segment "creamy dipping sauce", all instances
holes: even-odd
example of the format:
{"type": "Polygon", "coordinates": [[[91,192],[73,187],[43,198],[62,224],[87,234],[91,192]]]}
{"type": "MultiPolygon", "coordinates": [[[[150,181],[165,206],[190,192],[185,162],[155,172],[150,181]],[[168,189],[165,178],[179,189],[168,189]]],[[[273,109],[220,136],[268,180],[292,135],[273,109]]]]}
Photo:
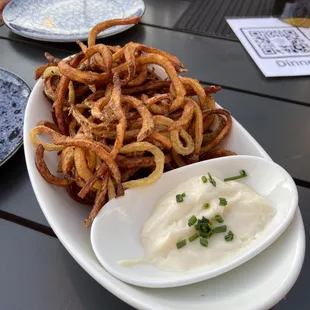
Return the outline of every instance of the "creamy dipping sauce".
{"type": "Polygon", "coordinates": [[[171,271],[187,271],[201,267],[207,267],[232,258],[236,254],[246,249],[250,243],[259,238],[264,228],[276,212],[264,199],[247,186],[237,181],[224,182],[212,176],[217,186],[212,185],[209,180],[205,184],[200,176],[196,176],[179,185],[163,197],[154,208],[153,213],[144,225],[141,235],[141,240],[144,247],[145,254],[143,261],[153,264],[159,269],[171,271]],[[188,239],[197,232],[194,226],[189,227],[188,222],[193,214],[199,219],[203,217],[209,219],[216,226],[227,225],[227,232],[213,234],[208,240],[208,247],[201,246],[199,238],[190,243],[188,239]],[[232,241],[226,241],[225,237],[230,230],[235,234],[232,241]],[[186,238],[186,246],[178,249],[176,244],[186,238]],[[182,202],[176,202],[176,195],[186,193],[182,202]],[[216,215],[223,217],[224,223],[218,223],[215,219],[216,215]],[[226,206],[220,205],[219,200],[223,196],[227,202],[226,206]],[[209,202],[208,208],[202,207],[209,202]]]}

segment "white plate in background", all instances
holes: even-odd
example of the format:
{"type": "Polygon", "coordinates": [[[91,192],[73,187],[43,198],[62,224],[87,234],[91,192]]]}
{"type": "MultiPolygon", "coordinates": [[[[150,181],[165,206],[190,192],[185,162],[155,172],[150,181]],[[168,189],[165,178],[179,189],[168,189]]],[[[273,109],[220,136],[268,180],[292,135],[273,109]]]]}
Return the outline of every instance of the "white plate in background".
{"type": "MultiPolygon", "coordinates": [[[[77,40],[87,40],[90,29],[97,24],[104,21],[117,18],[126,18],[143,15],[145,10],[144,0],[48,0],[13,0],[5,8],[3,12],[3,19],[6,25],[16,34],[36,40],[54,42],[74,42],[77,40]]],[[[134,26],[134,24],[129,25],[121,25],[112,27],[99,34],[98,38],[108,37],[124,31],[134,26]]]]}

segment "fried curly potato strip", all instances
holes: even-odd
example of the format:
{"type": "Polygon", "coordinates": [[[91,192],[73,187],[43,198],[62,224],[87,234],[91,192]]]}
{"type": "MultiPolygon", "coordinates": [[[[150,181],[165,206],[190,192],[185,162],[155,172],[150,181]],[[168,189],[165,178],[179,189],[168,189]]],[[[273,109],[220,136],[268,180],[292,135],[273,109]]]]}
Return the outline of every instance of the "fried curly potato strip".
{"type": "Polygon", "coordinates": [[[62,187],[66,187],[70,185],[73,181],[68,179],[63,178],[59,178],[52,174],[51,173],[48,168],[44,160],[44,147],[40,144],[37,148],[36,150],[35,163],[38,170],[44,179],[49,183],[58,186],[62,187]]]}
{"type": "Polygon", "coordinates": [[[156,182],[164,172],[188,165],[194,162],[225,156],[231,156],[237,154],[231,150],[224,149],[222,145],[230,131],[233,123],[230,113],[226,110],[217,107],[212,95],[221,89],[220,85],[203,87],[197,80],[190,77],[181,77],[179,74],[187,70],[177,57],[159,49],[134,42],[128,42],[124,47],[96,44],[97,35],[110,27],[139,23],[138,17],[124,19],[115,19],[98,24],[90,31],[87,45],[77,40],[81,51],[72,57],[62,60],[46,53],[48,63],[35,70],[35,79],[42,78],[44,86],[43,92],[51,103],[51,113],[53,121],[43,119],[30,132],[30,138],[36,150],[35,162],[39,172],[48,183],[65,188],[72,199],[80,203],[94,205],[84,223],[85,227],[89,227],[100,210],[108,201],[124,194],[124,189],[150,185],[156,182]],[[58,176],[49,170],[44,160],[44,151],[58,151],[58,176]],[[161,74],[165,71],[168,78],[161,79],[157,72],[161,74]],[[51,137],[52,142],[45,140],[42,135],[51,137]],[[163,71],[157,71],[156,66],[162,67],[163,71]]]}
{"type": "Polygon", "coordinates": [[[120,154],[126,154],[135,152],[139,151],[143,151],[143,152],[147,151],[153,154],[156,166],[153,172],[147,177],[141,179],[124,182],[123,185],[125,189],[128,188],[151,185],[156,182],[161,176],[164,170],[164,165],[165,159],[164,154],[159,148],[148,142],[136,142],[127,145],[121,148],[120,154]]]}

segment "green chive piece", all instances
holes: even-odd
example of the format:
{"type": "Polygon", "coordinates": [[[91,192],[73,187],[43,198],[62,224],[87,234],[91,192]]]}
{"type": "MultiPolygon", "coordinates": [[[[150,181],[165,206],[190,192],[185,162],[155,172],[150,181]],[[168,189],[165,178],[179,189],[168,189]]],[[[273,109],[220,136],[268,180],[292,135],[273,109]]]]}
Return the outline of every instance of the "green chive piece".
{"type": "Polygon", "coordinates": [[[189,238],[188,240],[191,242],[192,242],[199,237],[198,233],[196,233],[190,237],[189,238]]]}
{"type": "Polygon", "coordinates": [[[232,241],[234,237],[234,233],[230,230],[227,235],[224,236],[226,237],[224,237],[227,242],[232,241]]]}
{"type": "Polygon", "coordinates": [[[224,178],[225,183],[226,181],[230,181],[240,179],[246,177],[247,177],[247,175],[245,171],[246,170],[240,170],[239,173],[239,175],[226,178],[224,178]]]}
{"type": "Polygon", "coordinates": [[[185,197],[186,195],[184,191],[182,194],[182,197],[185,197]]]}
{"type": "Polygon", "coordinates": [[[224,221],[224,219],[220,216],[222,215],[217,215],[216,214],[215,219],[218,223],[223,223],[224,221]]]}
{"type": "Polygon", "coordinates": [[[209,224],[203,224],[200,226],[200,230],[204,232],[206,232],[210,230],[209,226],[207,225],[209,224]]]}
{"type": "Polygon", "coordinates": [[[204,203],[202,207],[202,209],[208,209],[210,207],[210,203],[204,203]]]}
{"type": "Polygon", "coordinates": [[[182,198],[184,198],[182,194],[178,194],[177,196],[176,194],[176,202],[179,203],[184,201],[184,199],[182,198]]]}
{"type": "Polygon", "coordinates": [[[212,230],[208,231],[210,232],[201,232],[203,231],[199,232],[199,234],[201,237],[209,239],[213,234],[212,230]]]}
{"type": "Polygon", "coordinates": [[[222,233],[227,231],[227,226],[225,225],[221,225],[223,226],[218,226],[213,229],[213,233],[222,233]]]}
{"type": "Polygon", "coordinates": [[[205,247],[208,247],[208,240],[205,238],[200,238],[200,244],[205,247]]]}
{"type": "Polygon", "coordinates": [[[227,200],[224,198],[220,197],[219,200],[219,205],[222,206],[226,206],[227,204],[227,200]]]}
{"type": "Polygon", "coordinates": [[[208,226],[210,230],[214,230],[214,226],[212,222],[210,222],[209,221],[208,226]]]}
{"type": "Polygon", "coordinates": [[[206,176],[202,176],[201,178],[203,183],[207,183],[207,181],[208,181],[206,176]]]}
{"type": "Polygon", "coordinates": [[[246,177],[247,175],[245,171],[246,170],[240,170],[239,173],[240,175],[246,177]]]}
{"type": "Polygon", "coordinates": [[[211,184],[215,187],[216,187],[216,182],[213,178],[211,174],[208,172],[209,180],[211,184]]]}
{"type": "Polygon", "coordinates": [[[190,219],[188,221],[188,226],[193,226],[197,221],[197,219],[195,215],[192,215],[190,219]]]}
{"type": "Polygon", "coordinates": [[[186,239],[185,239],[183,240],[182,240],[177,243],[176,244],[177,249],[179,249],[185,246],[186,244],[186,239]]]}

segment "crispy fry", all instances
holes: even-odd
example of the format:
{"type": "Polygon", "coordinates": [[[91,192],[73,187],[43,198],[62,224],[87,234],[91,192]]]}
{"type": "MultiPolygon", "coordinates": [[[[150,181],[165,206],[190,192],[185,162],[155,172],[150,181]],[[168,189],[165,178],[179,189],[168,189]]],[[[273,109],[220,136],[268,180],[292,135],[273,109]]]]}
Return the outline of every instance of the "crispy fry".
{"type": "Polygon", "coordinates": [[[191,162],[195,162],[199,160],[199,156],[203,139],[203,116],[200,108],[196,102],[192,99],[190,98],[186,98],[186,100],[190,100],[189,101],[194,103],[195,107],[195,112],[194,110],[195,116],[195,146],[194,151],[191,157],[191,162]]]}
{"type": "Polygon", "coordinates": [[[81,83],[90,85],[95,84],[103,85],[108,83],[109,81],[110,75],[106,73],[100,73],[89,71],[81,71],[71,66],[65,61],[63,60],[58,64],[60,72],[69,80],[76,81],[81,83]]]}
{"type": "Polygon", "coordinates": [[[169,150],[173,147],[172,146],[170,139],[164,135],[160,133],[156,132],[152,132],[148,137],[160,143],[165,149],[169,150]]]}
{"type": "Polygon", "coordinates": [[[126,129],[127,125],[127,121],[122,108],[121,103],[121,83],[119,79],[117,74],[116,73],[113,77],[113,83],[114,85],[111,97],[111,107],[116,116],[119,121],[118,125],[116,127],[117,136],[112,150],[110,154],[114,159],[116,156],[119,152],[123,144],[126,129]]]}
{"type": "Polygon", "coordinates": [[[47,52],[45,52],[44,55],[46,59],[47,59],[49,63],[53,63],[57,64],[62,60],[60,59],[55,57],[49,53],[47,52]]]}
{"type": "Polygon", "coordinates": [[[95,170],[97,162],[97,157],[95,153],[90,151],[87,151],[86,156],[88,166],[92,173],[95,170]]]}
{"type": "Polygon", "coordinates": [[[89,34],[88,41],[88,47],[95,45],[97,35],[107,29],[114,26],[119,25],[123,25],[136,24],[140,21],[140,17],[131,17],[133,18],[119,19],[114,19],[106,21],[103,22],[98,24],[92,28],[89,34]]]}
{"type": "Polygon", "coordinates": [[[179,154],[184,155],[182,156],[191,154],[194,150],[195,149],[194,142],[192,138],[185,130],[181,129],[180,131],[176,130],[172,130],[170,133],[172,148],[179,154]],[[180,137],[184,140],[185,144],[185,147],[183,144],[180,139],[180,137]]]}
{"type": "Polygon", "coordinates": [[[114,184],[111,178],[112,177],[109,177],[108,184],[108,200],[109,200],[113,199],[116,195],[114,184]]]}
{"type": "Polygon", "coordinates": [[[95,200],[95,203],[92,209],[88,218],[84,223],[86,227],[90,227],[94,219],[101,209],[105,203],[108,189],[109,173],[106,173],[106,174],[102,183],[102,185],[100,189],[97,194],[97,196],[95,200]]]}
{"type": "Polygon", "coordinates": [[[212,114],[217,115],[217,114],[225,116],[227,121],[223,129],[222,130],[213,140],[206,144],[202,146],[200,152],[200,156],[201,156],[207,153],[214,148],[221,142],[223,141],[228,134],[231,128],[232,124],[232,119],[230,114],[227,110],[221,109],[214,109],[216,110],[211,110],[207,111],[207,114],[212,114]]]}
{"type": "Polygon", "coordinates": [[[58,186],[62,187],[66,187],[72,183],[73,181],[68,179],[60,178],[57,177],[52,174],[51,173],[48,168],[44,160],[44,147],[40,144],[39,144],[36,150],[35,163],[38,170],[43,178],[49,183],[58,186]]]}
{"type": "Polygon", "coordinates": [[[122,173],[122,181],[123,183],[127,181],[134,175],[138,172],[140,168],[129,168],[131,169],[127,169],[123,172],[122,173]]]}
{"type": "Polygon", "coordinates": [[[49,128],[59,133],[59,130],[56,124],[49,121],[45,121],[43,120],[37,123],[39,124],[36,125],[40,126],[44,126],[49,128]]]}
{"type": "MultiPolygon", "coordinates": [[[[177,72],[174,67],[168,59],[158,54],[146,54],[136,58],[136,63],[141,65],[146,64],[156,64],[162,67],[166,72],[170,78],[173,85],[176,91],[176,97],[173,101],[171,105],[170,110],[172,112],[176,110],[182,106],[184,98],[186,94],[185,88],[181,82],[177,72]]],[[[120,73],[127,69],[127,64],[114,68],[112,71],[115,73],[120,73]]]]}
{"type": "Polygon", "coordinates": [[[183,113],[182,113],[181,117],[170,126],[169,127],[169,131],[181,128],[188,127],[193,117],[195,109],[195,104],[194,100],[188,100],[188,101],[184,107],[183,113]]]}
{"type": "Polygon", "coordinates": [[[92,142],[84,139],[65,137],[67,136],[63,136],[52,134],[53,141],[56,145],[69,146],[73,146],[78,147],[89,150],[97,154],[106,164],[109,168],[114,179],[117,184],[119,184],[121,180],[121,176],[118,168],[113,158],[104,150],[100,144],[96,142],[92,142]]]}
{"type": "Polygon", "coordinates": [[[56,66],[57,68],[57,64],[55,63],[48,63],[48,64],[38,67],[35,71],[34,75],[34,79],[36,80],[40,78],[43,74],[46,69],[50,67],[54,67],[56,66]]]}
{"type": "Polygon", "coordinates": [[[35,72],[35,78],[43,77],[43,92],[52,104],[52,112],[53,122],[42,121],[30,131],[31,142],[37,147],[36,156],[36,164],[39,171],[48,182],[57,186],[65,186],[70,196],[77,201],[84,204],[93,204],[93,208],[85,222],[85,226],[89,227],[100,210],[109,200],[124,194],[124,188],[149,185],[157,181],[164,171],[178,168],[200,160],[233,155],[234,152],[221,148],[220,144],[229,133],[232,125],[232,119],[228,111],[215,108],[215,102],[211,95],[220,90],[221,86],[208,86],[203,88],[197,80],[189,77],[181,77],[177,74],[187,70],[177,57],[166,52],[139,43],[129,42],[124,47],[95,44],[97,35],[109,27],[134,24],[140,21],[138,17],[124,19],[115,19],[98,24],[90,32],[87,45],[77,40],[82,52],[62,61],[49,54],[45,54],[49,63],[38,68],[35,72]],[[44,161],[44,151],[58,151],[58,170],[65,178],[60,178],[50,173],[44,161]],[[161,67],[167,74],[167,79],[163,80],[156,67],[161,67]],[[43,141],[39,135],[50,135],[53,143],[43,141]]]}
{"type": "Polygon", "coordinates": [[[217,120],[216,127],[211,131],[204,133],[203,138],[203,144],[205,144],[211,141],[218,136],[218,134],[222,131],[226,124],[226,119],[220,115],[217,115],[217,120]]]}
{"type": "Polygon", "coordinates": [[[75,151],[73,147],[68,147],[64,149],[63,149],[60,155],[61,169],[62,173],[64,174],[65,178],[70,178],[71,176],[72,169],[74,165],[74,157],[75,151]]]}
{"type": "MultiPolygon", "coordinates": [[[[85,151],[82,149],[78,147],[75,148],[74,157],[74,162],[75,168],[79,176],[86,182],[93,177],[93,174],[91,170],[89,169],[86,157],[85,151]]],[[[98,181],[92,186],[96,189],[100,189],[101,187],[101,182],[98,181]]]]}
{"type": "Polygon", "coordinates": [[[37,146],[42,145],[45,150],[50,151],[58,151],[64,149],[64,146],[47,143],[38,139],[37,135],[42,134],[47,134],[51,135],[53,134],[58,135],[60,134],[49,127],[41,125],[38,126],[34,127],[30,132],[30,138],[33,144],[33,145],[37,146]]]}
{"type": "Polygon", "coordinates": [[[154,97],[149,98],[145,95],[143,95],[142,94],[141,99],[148,108],[153,114],[164,115],[168,115],[169,113],[169,105],[167,100],[171,101],[172,97],[170,94],[160,94],[156,95],[152,96],[154,97]]]}
{"type": "Polygon", "coordinates": [[[140,71],[138,75],[127,83],[128,86],[137,86],[141,85],[146,81],[147,77],[148,69],[147,70],[147,65],[142,65],[144,66],[140,66],[140,71]]]}
{"type": "Polygon", "coordinates": [[[152,116],[148,109],[143,104],[141,101],[134,97],[130,96],[123,96],[122,98],[122,102],[128,103],[132,105],[139,113],[141,115],[142,121],[142,127],[140,133],[138,134],[137,141],[139,142],[144,140],[154,129],[154,124],[152,116]]]}
{"type": "Polygon", "coordinates": [[[76,42],[79,46],[80,47],[82,52],[85,53],[87,49],[87,47],[84,43],[79,40],[76,40],[76,42]]]}
{"type": "MultiPolygon", "coordinates": [[[[126,79],[124,80],[122,84],[125,85],[131,80],[134,78],[136,71],[135,52],[135,45],[133,42],[129,42],[124,48],[124,54],[125,60],[127,64],[128,72],[126,79]]],[[[114,53],[113,57],[113,59],[115,55],[114,53]]]]}
{"type": "Polygon", "coordinates": [[[139,86],[123,88],[122,90],[122,94],[126,95],[130,95],[139,93],[144,92],[156,90],[165,88],[169,88],[171,84],[171,81],[153,81],[146,84],[139,86]]]}
{"type": "Polygon", "coordinates": [[[171,154],[172,158],[177,165],[178,167],[182,167],[186,165],[185,161],[182,158],[176,151],[172,149],[171,154]]]}
{"type": "Polygon", "coordinates": [[[85,53],[85,58],[83,59],[88,59],[92,56],[96,54],[102,56],[100,57],[95,58],[97,62],[96,65],[100,67],[98,68],[102,71],[104,71],[109,75],[107,76],[111,76],[112,60],[112,54],[109,48],[105,45],[101,44],[97,44],[97,45],[89,47],[89,48],[85,50],[84,55],[85,53]],[[97,58],[103,60],[98,62],[97,58]]]}
{"type": "Polygon", "coordinates": [[[131,52],[133,55],[137,52],[141,52],[157,54],[162,56],[169,60],[179,72],[182,72],[187,71],[183,64],[180,61],[177,57],[164,51],[144,45],[142,44],[130,42],[122,49],[113,55],[113,61],[114,61],[125,55],[125,59],[126,57],[126,52],[128,48],[132,50],[131,52]]]}
{"type": "MultiPolygon", "coordinates": [[[[69,84],[71,82],[69,78],[65,76],[62,76],[59,83],[57,87],[56,95],[56,99],[54,103],[55,113],[56,118],[57,120],[57,124],[59,129],[62,134],[67,134],[68,132],[67,126],[65,123],[65,119],[63,111],[63,109],[65,105],[65,97],[68,90],[69,84]]],[[[68,66],[74,70],[76,70],[74,68],[78,66],[78,64],[80,61],[82,54],[77,54],[70,62],[70,66],[68,63],[68,66]]],[[[60,66],[61,62],[57,65],[60,66]]],[[[65,61],[61,61],[63,62],[67,64],[65,61]]]]}
{"type": "Polygon", "coordinates": [[[93,199],[89,197],[85,197],[84,199],[80,198],[77,194],[78,193],[80,189],[76,183],[72,183],[67,187],[67,191],[70,197],[76,201],[82,204],[88,205],[92,205],[94,203],[94,199],[93,199]]]}
{"type": "Polygon", "coordinates": [[[192,89],[197,96],[199,101],[200,107],[203,109],[209,108],[213,110],[214,106],[208,106],[207,103],[207,97],[203,88],[200,84],[199,82],[194,79],[185,77],[182,77],[181,81],[185,87],[186,85],[187,87],[187,89],[192,89]]]}
{"type": "Polygon", "coordinates": [[[48,66],[44,71],[41,78],[46,79],[53,76],[59,76],[61,75],[59,70],[58,66],[52,65],[54,66],[48,66]]]}
{"type": "Polygon", "coordinates": [[[121,149],[120,153],[125,154],[134,152],[139,151],[146,151],[151,152],[154,156],[156,165],[155,169],[148,177],[136,180],[128,181],[122,184],[124,188],[129,188],[141,186],[146,186],[154,183],[159,179],[163,172],[165,159],[163,152],[160,149],[153,145],[147,142],[135,142],[137,143],[132,143],[125,146],[121,149]]]}

